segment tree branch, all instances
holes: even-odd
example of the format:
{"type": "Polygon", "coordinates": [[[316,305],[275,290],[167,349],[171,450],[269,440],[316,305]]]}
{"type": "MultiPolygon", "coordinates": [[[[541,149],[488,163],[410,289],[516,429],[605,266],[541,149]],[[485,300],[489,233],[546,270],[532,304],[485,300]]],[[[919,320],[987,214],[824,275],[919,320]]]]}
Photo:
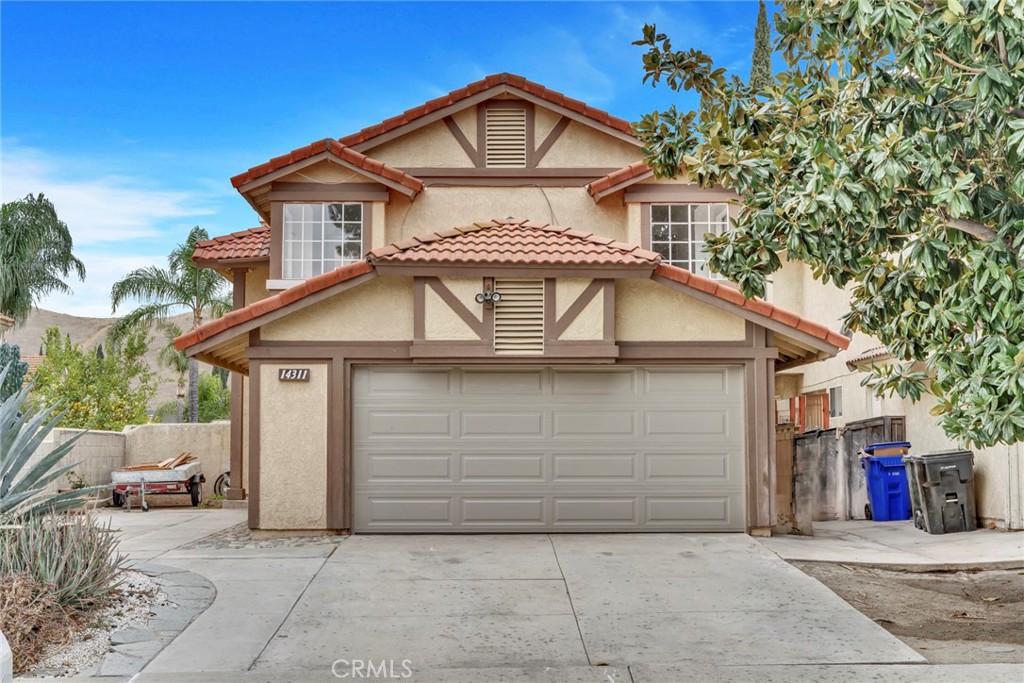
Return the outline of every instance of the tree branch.
{"type": "Polygon", "coordinates": [[[954,219],[944,215],[944,217],[949,226],[969,234],[981,240],[988,241],[993,241],[998,237],[998,233],[986,225],[972,220],[962,219],[954,219]]]}
{"type": "Polygon", "coordinates": [[[976,68],[965,65],[954,60],[940,50],[935,51],[938,56],[949,64],[960,69],[976,75],[983,74],[985,69],[976,68]]]}
{"type": "Polygon", "coordinates": [[[996,33],[999,56],[1004,65],[1009,69],[1011,66],[1008,59],[1008,54],[1006,48],[1005,40],[1002,30],[996,33]]]}

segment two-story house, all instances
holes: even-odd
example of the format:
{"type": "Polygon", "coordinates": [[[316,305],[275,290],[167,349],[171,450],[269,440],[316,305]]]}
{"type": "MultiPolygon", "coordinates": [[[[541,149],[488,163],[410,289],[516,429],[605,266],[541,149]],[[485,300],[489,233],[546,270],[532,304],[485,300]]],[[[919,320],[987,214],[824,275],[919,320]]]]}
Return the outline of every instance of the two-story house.
{"type": "Polygon", "coordinates": [[[775,373],[834,356],[849,344],[847,337],[771,303],[747,298],[706,271],[703,235],[726,228],[732,193],[653,178],[627,122],[516,75],[493,75],[344,138],[323,140],[272,159],[231,179],[264,225],[204,242],[194,253],[198,264],[218,270],[233,283],[236,310],[176,340],[191,355],[234,372],[230,498],[248,498],[250,527],[257,529],[323,529],[360,532],[727,531],[768,532],[775,519],[775,373]]]}

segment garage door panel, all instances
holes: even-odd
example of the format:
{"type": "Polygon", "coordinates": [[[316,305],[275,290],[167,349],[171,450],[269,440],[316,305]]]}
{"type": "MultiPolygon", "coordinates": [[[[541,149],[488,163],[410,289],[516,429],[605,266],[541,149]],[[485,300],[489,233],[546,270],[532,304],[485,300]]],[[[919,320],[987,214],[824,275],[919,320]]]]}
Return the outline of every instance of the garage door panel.
{"type": "Polygon", "coordinates": [[[466,411],[461,414],[462,435],[468,437],[501,437],[523,439],[534,437],[542,437],[544,433],[544,414],[539,411],[518,412],[504,411],[466,411]]]}
{"type": "Polygon", "coordinates": [[[557,410],[553,412],[553,436],[557,438],[602,435],[635,436],[635,417],[633,413],[629,412],[605,410],[591,410],[579,411],[557,410]]]}
{"type": "Polygon", "coordinates": [[[512,479],[544,481],[544,458],[542,454],[530,455],[508,455],[490,454],[468,455],[464,454],[461,459],[462,465],[461,481],[491,481],[502,483],[512,479]]]}
{"type": "Polygon", "coordinates": [[[531,531],[674,530],[728,531],[744,529],[743,371],[737,367],[619,368],[356,368],[353,381],[353,530],[389,532],[531,531]],[[373,378],[382,369],[388,376],[383,382],[373,378]],[[420,372],[432,377],[419,382],[420,372]]]}

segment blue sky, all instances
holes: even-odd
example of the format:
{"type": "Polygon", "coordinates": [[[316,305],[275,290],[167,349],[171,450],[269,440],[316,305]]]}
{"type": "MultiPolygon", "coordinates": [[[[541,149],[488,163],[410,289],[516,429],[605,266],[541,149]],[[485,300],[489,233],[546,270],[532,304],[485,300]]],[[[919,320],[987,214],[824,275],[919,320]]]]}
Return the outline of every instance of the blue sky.
{"type": "Polygon", "coordinates": [[[110,284],[132,268],[164,263],[166,253],[198,223],[215,236],[257,224],[256,215],[231,186],[228,178],[281,153],[326,137],[340,137],[492,73],[511,71],[631,120],[672,102],[693,108],[693,98],[642,85],[641,48],[630,45],[646,21],[671,35],[675,48],[697,47],[710,53],[719,65],[747,78],[758,3],[750,0],[730,2],[303,3],[237,2],[0,3],[0,196],[4,202],[40,191],[50,197],[70,229],[89,273],[85,283],[73,283],[75,296],[52,296],[42,306],[79,315],[108,316],[110,284]]]}

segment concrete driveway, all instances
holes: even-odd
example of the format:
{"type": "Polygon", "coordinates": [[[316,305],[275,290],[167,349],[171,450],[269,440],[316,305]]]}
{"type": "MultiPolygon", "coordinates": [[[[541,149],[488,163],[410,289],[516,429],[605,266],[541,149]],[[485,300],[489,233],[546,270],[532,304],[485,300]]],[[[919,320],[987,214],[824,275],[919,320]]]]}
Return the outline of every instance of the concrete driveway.
{"type": "Polygon", "coordinates": [[[817,582],[784,562],[754,539],[740,534],[640,534],[628,535],[358,536],[330,544],[293,547],[169,550],[152,561],[182,567],[208,577],[219,590],[215,603],[149,664],[138,681],[163,680],[160,675],[185,672],[223,672],[220,680],[338,680],[330,670],[347,671],[357,662],[389,662],[398,676],[406,659],[414,681],[500,680],[635,681],[640,670],[651,680],[675,680],[683,672],[714,666],[848,665],[918,663],[924,659],[817,582]]]}

